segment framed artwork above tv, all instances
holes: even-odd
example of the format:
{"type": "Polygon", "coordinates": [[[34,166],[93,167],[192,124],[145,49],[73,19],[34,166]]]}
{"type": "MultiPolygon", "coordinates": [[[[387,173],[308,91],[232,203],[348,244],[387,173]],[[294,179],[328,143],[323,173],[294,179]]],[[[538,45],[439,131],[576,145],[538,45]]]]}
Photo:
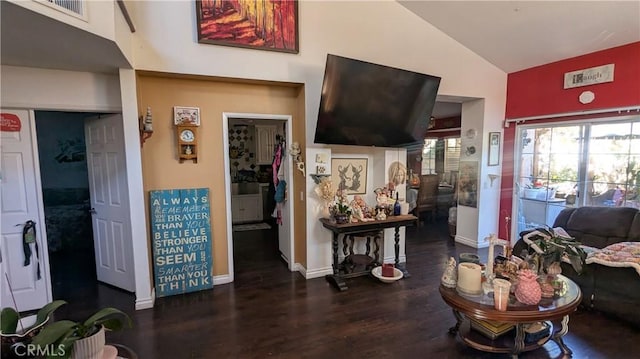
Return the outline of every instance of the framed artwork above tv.
{"type": "Polygon", "coordinates": [[[292,53],[299,53],[298,22],[298,0],[208,0],[196,0],[197,34],[200,43],[292,53]]]}

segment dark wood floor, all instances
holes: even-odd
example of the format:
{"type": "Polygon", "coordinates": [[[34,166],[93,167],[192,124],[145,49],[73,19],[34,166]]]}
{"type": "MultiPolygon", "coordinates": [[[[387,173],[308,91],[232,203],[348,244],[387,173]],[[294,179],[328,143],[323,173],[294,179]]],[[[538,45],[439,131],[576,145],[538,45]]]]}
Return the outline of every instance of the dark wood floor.
{"type": "MultiPolygon", "coordinates": [[[[130,313],[135,321],[134,328],[120,332],[107,334],[107,341],[121,343],[135,349],[141,358],[455,358],[506,358],[510,356],[484,353],[465,347],[458,339],[446,333],[455,321],[451,311],[441,299],[438,292],[439,280],[447,258],[462,252],[477,252],[471,248],[452,243],[448,237],[446,221],[407,230],[407,268],[412,276],[392,284],[384,284],[369,277],[348,279],[349,291],[338,293],[322,278],[306,280],[299,274],[289,272],[278,256],[276,238],[272,231],[237,232],[235,237],[236,271],[234,284],[217,286],[212,290],[157,299],[153,310],[133,311],[133,296],[103,285],[88,297],[80,291],[73,293],[69,306],[61,313],[74,317],[86,315],[99,306],[114,305],[130,313]]],[[[640,330],[593,312],[579,310],[570,319],[570,331],[565,337],[565,342],[574,352],[574,358],[635,358],[640,348],[640,330]]],[[[543,348],[524,354],[520,358],[558,358],[563,356],[554,343],[547,343],[543,348]]]]}

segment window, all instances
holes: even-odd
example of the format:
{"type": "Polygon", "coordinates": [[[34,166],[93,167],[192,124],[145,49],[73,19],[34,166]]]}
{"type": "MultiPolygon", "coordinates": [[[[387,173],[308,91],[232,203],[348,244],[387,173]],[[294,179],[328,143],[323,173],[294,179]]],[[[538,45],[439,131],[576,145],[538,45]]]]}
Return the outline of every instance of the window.
{"type": "Polygon", "coordinates": [[[39,3],[53,8],[66,14],[81,18],[86,20],[85,15],[85,0],[39,0],[39,3]]]}
{"type": "Polygon", "coordinates": [[[444,172],[458,171],[459,167],[459,162],[461,147],[461,138],[449,138],[445,140],[444,168],[444,172]]]}
{"type": "Polygon", "coordinates": [[[625,206],[638,208],[640,203],[638,192],[640,185],[640,116],[586,122],[549,124],[538,126],[522,126],[518,133],[519,153],[516,158],[520,158],[516,179],[518,231],[545,225],[552,226],[559,212],[567,206],[625,206]]]}
{"type": "Polygon", "coordinates": [[[437,139],[424,139],[424,145],[422,151],[421,174],[424,175],[432,174],[436,174],[436,151],[437,139]]]}

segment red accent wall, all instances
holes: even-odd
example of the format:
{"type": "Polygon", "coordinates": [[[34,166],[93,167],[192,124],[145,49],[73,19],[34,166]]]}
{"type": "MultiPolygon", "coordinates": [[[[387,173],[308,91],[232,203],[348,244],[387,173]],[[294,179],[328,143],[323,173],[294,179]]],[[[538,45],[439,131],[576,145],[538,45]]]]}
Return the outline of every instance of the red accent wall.
{"type": "Polygon", "coordinates": [[[506,118],[509,119],[608,108],[622,107],[640,104],[640,41],[630,44],[532,68],[509,74],[507,81],[506,118]],[[568,89],[563,89],[564,73],[604,65],[612,63],[615,65],[613,82],[579,87],[568,89]],[[578,99],[579,95],[586,90],[594,92],[595,100],[589,104],[581,104],[578,99]]]}
{"type": "MultiPolygon", "coordinates": [[[[640,41],[625,45],[520,71],[508,75],[506,107],[505,115],[507,119],[552,115],[592,110],[610,109],[623,107],[640,106],[640,41]],[[564,73],[604,65],[614,63],[614,82],[579,87],[564,90],[564,73]],[[581,104],[578,99],[579,95],[588,90],[595,94],[595,100],[589,104],[581,104]]],[[[514,161],[514,143],[517,124],[511,123],[510,127],[504,129],[503,161],[501,186],[499,228],[499,238],[508,238],[510,230],[506,225],[505,217],[510,217],[512,212],[514,161]]],[[[543,122],[557,122],[576,118],[548,119],[543,122]]],[[[605,114],[598,117],[612,116],[614,114],[605,114]]],[[[513,226],[513,218],[508,225],[513,226]]]]}

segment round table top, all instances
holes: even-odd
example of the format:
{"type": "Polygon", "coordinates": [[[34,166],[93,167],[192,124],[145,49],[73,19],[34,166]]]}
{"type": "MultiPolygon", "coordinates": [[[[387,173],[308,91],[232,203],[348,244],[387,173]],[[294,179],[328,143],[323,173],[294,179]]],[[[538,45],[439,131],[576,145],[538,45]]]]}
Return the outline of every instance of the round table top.
{"type": "Polygon", "coordinates": [[[544,298],[536,305],[528,305],[518,302],[513,294],[510,295],[507,311],[499,311],[494,308],[493,294],[468,295],[459,292],[455,289],[445,287],[441,285],[439,290],[442,297],[445,302],[454,309],[469,316],[477,319],[516,323],[530,322],[559,319],[573,312],[577,307],[581,301],[582,295],[581,291],[577,284],[565,277],[560,275],[559,279],[565,283],[566,287],[566,292],[563,296],[551,298],[544,298]]]}

